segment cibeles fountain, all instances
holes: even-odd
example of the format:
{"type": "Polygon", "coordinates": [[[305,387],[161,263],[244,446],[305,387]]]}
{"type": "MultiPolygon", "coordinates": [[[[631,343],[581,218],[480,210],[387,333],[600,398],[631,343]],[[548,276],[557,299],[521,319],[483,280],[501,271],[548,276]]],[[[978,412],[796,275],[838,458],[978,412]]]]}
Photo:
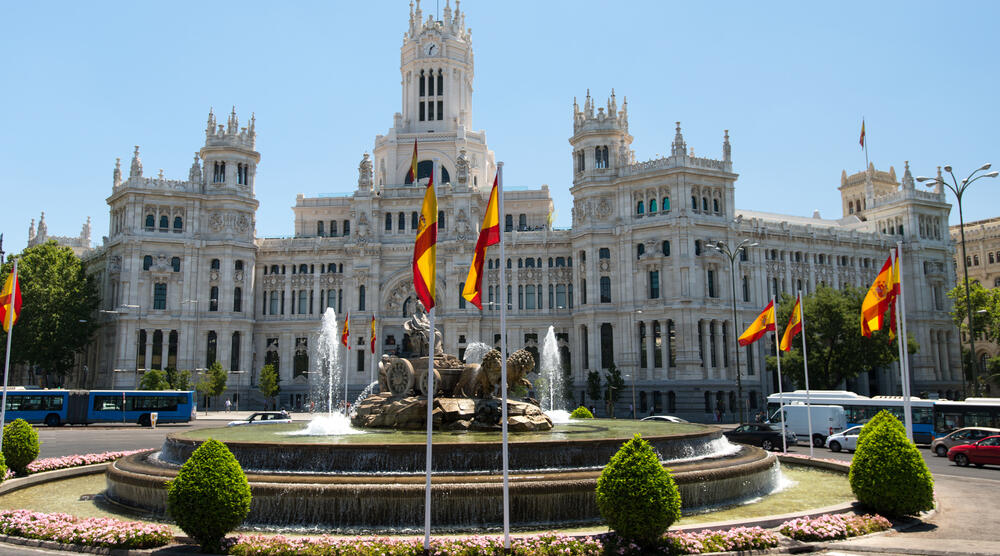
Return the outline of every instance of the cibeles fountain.
{"type": "MultiPolygon", "coordinates": [[[[108,468],[106,496],[118,503],[163,515],[166,510],[166,484],[199,445],[210,437],[225,442],[247,473],[253,497],[247,525],[269,528],[303,528],[329,531],[416,530],[423,525],[424,514],[427,398],[426,393],[428,359],[433,357],[435,377],[431,499],[431,524],[438,532],[498,529],[503,524],[500,417],[500,357],[497,351],[477,348],[466,363],[442,351],[439,330],[432,333],[424,315],[415,315],[405,324],[410,356],[381,358],[377,392],[358,403],[351,419],[353,430],[334,434],[303,434],[303,424],[205,429],[169,434],[160,451],[123,458],[108,468]]],[[[737,503],[772,492],[781,477],[776,457],[756,448],[729,444],[717,427],[627,420],[572,420],[555,424],[533,399],[508,400],[511,525],[520,528],[544,528],[600,522],[594,489],[602,469],[624,441],[639,433],[654,446],[678,483],[685,511],[737,503]]],[[[526,350],[512,352],[506,370],[513,391],[530,385],[526,376],[534,370],[534,359],[526,350]]],[[[552,411],[557,387],[550,377],[542,404],[552,411]]],[[[327,408],[332,407],[334,386],[328,386],[327,408]]]]}

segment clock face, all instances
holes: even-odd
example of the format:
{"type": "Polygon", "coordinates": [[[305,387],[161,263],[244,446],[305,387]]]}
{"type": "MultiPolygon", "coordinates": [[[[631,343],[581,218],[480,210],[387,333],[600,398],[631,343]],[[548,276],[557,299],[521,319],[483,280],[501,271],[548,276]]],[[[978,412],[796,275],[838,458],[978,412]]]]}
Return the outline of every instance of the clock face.
{"type": "Polygon", "coordinates": [[[432,56],[436,54],[437,52],[437,45],[433,43],[431,43],[425,47],[425,51],[428,56],[432,56]]]}

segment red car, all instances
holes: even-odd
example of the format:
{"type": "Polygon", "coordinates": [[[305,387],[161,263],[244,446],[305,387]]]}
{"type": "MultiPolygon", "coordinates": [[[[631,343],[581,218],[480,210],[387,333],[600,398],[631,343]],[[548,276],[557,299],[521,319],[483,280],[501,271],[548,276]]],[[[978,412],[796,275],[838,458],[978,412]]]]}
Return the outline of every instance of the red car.
{"type": "Polygon", "coordinates": [[[1000,465],[1000,436],[990,436],[971,444],[955,446],[950,449],[947,454],[948,459],[955,462],[959,466],[967,466],[971,463],[978,467],[982,467],[985,464],[1000,465]]]}

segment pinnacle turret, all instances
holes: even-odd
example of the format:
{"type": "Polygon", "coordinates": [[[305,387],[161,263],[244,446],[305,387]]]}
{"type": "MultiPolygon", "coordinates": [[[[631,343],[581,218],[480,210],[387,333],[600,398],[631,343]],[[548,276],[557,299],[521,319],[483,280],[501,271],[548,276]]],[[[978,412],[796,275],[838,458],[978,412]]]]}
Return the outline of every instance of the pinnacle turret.
{"type": "Polygon", "coordinates": [[[676,121],[676,130],[675,137],[672,143],[671,154],[673,156],[685,156],[686,146],[681,130],[681,121],[676,121]]]}
{"type": "Polygon", "coordinates": [[[239,128],[239,121],[234,105],[225,125],[217,123],[213,111],[210,109],[206,130],[206,146],[216,146],[233,147],[255,150],[255,116],[251,117],[249,127],[239,128]]]}
{"type": "Polygon", "coordinates": [[[121,176],[121,171],[120,158],[116,158],[115,167],[113,171],[113,187],[119,187],[122,181],[121,176]]]}
{"type": "Polygon", "coordinates": [[[131,161],[130,172],[129,178],[141,178],[143,170],[140,156],[139,151],[139,147],[137,144],[134,148],[134,153],[131,161]]]}
{"type": "Polygon", "coordinates": [[[723,162],[732,162],[731,149],[729,138],[728,130],[724,130],[723,155],[723,162]]]}

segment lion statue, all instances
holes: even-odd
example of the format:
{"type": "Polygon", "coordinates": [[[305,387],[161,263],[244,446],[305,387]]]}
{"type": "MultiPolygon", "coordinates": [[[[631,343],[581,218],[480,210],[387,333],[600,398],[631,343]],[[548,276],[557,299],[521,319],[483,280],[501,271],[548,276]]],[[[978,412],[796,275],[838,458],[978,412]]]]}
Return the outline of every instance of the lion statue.
{"type": "MultiPolygon", "coordinates": [[[[493,397],[501,380],[501,352],[494,349],[486,353],[480,365],[467,365],[454,389],[454,395],[473,397],[483,399],[493,397]]],[[[524,377],[534,369],[534,359],[530,353],[522,348],[509,355],[507,365],[507,373],[508,391],[517,384],[530,388],[532,384],[524,377]]]]}

